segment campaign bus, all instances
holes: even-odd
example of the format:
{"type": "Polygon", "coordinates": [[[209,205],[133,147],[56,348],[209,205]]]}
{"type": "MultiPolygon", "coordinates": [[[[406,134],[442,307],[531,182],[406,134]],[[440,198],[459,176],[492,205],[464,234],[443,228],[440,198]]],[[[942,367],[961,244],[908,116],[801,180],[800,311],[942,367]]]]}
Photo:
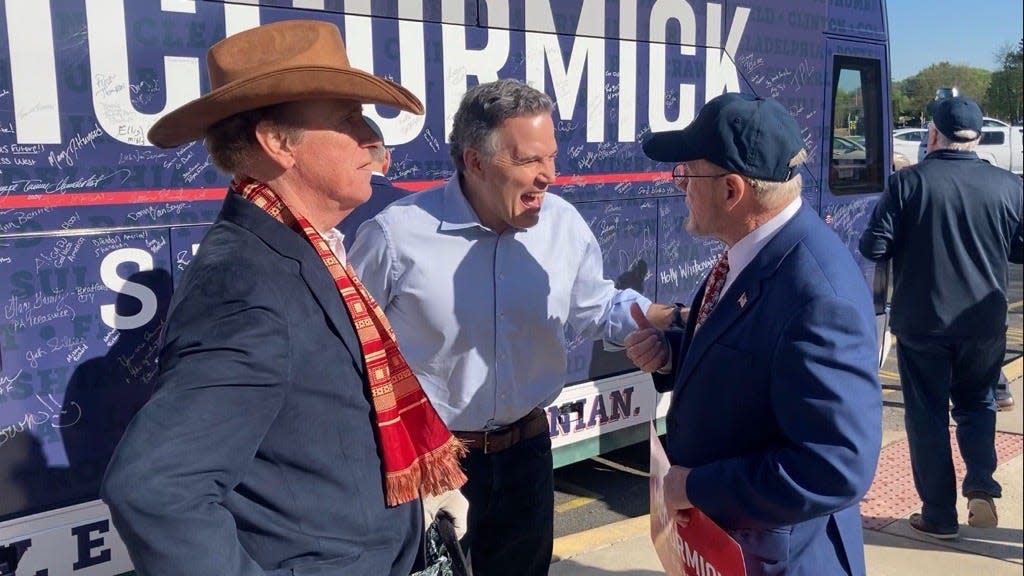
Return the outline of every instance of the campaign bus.
{"type": "MultiPolygon", "coordinates": [[[[0,575],[117,575],[133,569],[97,491],[106,465],[124,429],[154,389],[160,338],[169,298],[218,212],[230,178],[213,167],[201,141],[165,150],[149,145],[145,134],[160,116],[208,90],[205,51],[223,37],[265,23],[298,18],[326,20],[341,28],[352,65],[396,80],[416,94],[427,108],[423,117],[368,105],[363,111],[379,125],[394,158],[389,176],[411,193],[440,185],[453,174],[446,143],[455,109],[466,88],[500,78],[519,78],[545,91],[554,99],[558,178],[552,191],[574,203],[602,245],[606,276],[661,303],[688,302],[723,247],[685,232],[687,206],[667,167],[646,159],[639,145],[648,133],[685,127],[705,101],[726,91],[776,97],[800,125],[810,160],[803,169],[803,198],[847,244],[876,294],[879,331],[884,333],[886,274],[856,254],[857,239],[891,169],[887,23],[882,0],[423,0],[0,0],[0,380],[0,575]]],[[[661,424],[668,402],[622,354],[569,332],[564,337],[570,352],[564,393],[547,409],[557,466],[646,439],[650,420],[661,424]]]]}

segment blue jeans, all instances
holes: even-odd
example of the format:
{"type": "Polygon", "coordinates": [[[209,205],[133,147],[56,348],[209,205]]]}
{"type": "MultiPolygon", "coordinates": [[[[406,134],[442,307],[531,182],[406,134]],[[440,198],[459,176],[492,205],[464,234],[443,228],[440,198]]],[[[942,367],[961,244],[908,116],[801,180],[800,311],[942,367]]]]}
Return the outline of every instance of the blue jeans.
{"type": "Polygon", "coordinates": [[[905,404],[905,421],[915,485],[923,504],[922,513],[925,520],[939,527],[952,527],[958,524],[956,505],[956,481],[948,433],[950,400],[960,453],[968,470],[961,488],[964,495],[977,491],[998,499],[1001,495],[1001,486],[992,478],[997,465],[994,442],[996,409],[993,393],[994,385],[998,379],[1005,350],[1005,335],[993,338],[970,340],[957,340],[949,338],[897,335],[898,362],[905,404]]]}
{"type": "Polygon", "coordinates": [[[480,449],[471,449],[462,463],[469,481],[461,488],[469,503],[468,531],[463,539],[463,547],[468,549],[474,575],[482,576],[544,576],[548,574],[552,555],[554,494],[553,489],[553,467],[550,436],[544,432],[498,453],[486,454],[480,449]]]}

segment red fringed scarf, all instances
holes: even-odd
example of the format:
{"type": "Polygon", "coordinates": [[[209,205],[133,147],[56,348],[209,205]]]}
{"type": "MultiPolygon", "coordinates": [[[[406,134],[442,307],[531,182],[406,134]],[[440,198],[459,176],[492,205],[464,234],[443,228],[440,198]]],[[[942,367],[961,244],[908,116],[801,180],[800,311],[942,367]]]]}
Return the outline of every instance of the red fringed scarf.
{"type": "Polygon", "coordinates": [[[342,299],[351,317],[360,342],[376,418],[377,430],[384,466],[384,489],[387,505],[394,506],[427,495],[435,495],[458,488],[467,481],[458,461],[466,453],[463,444],[450,433],[433,408],[398,348],[394,333],[382,310],[358,279],[350,265],[342,266],[328,244],[304,216],[293,213],[276,193],[264,184],[252,179],[234,183],[235,190],[273,217],[304,236],[315,249],[333,277],[342,299]]]}

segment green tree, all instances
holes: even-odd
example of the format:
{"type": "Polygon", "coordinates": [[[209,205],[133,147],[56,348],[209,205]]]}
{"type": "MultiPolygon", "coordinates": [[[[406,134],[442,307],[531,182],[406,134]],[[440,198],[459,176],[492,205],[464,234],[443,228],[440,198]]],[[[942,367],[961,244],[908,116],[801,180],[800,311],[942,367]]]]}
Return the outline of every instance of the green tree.
{"type": "Polygon", "coordinates": [[[947,62],[941,62],[927,67],[914,76],[908,79],[908,83],[912,83],[912,90],[907,94],[911,109],[925,114],[927,106],[934,98],[936,89],[944,87],[957,87],[960,95],[981,101],[986,93],[989,85],[992,73],[987,70],[961,65],[954,65],[947,62]]]}
{"type": "Polygon", "coordinates": [[[1009,46],[1002,49],[997,56],[1002,68],[992,74],[991,81],[981,103],[987,115],[1013,122],[1020,122],[1022,118],[1022,105],[1024,105],[1024,62],[1024,38],[1014,47],[1009,46]]]}
{"type": "Polygon", "coordinates": [[[916,124],[917,118],[916,114],[911,113],[910,100],[905,91],[904,81],[894,82],[891,92],[891,106],[892,116],[895,126],[899,127],[916,124]]]}
{"type": "Polygon", "coordinates": [[[894,83],[891,96],[894,122],[898,125],[905,124],[915,125],[923,119],[927,119],[927,105],[935,99],[936,89],[947,87],[957,87],[960,95],[972,98],[982,103],[987,92],[993,73],[983,69],[960,65],[955,65],[948,62],[941,62],[927,67],[916,74],[901,81],[894,83]]]}

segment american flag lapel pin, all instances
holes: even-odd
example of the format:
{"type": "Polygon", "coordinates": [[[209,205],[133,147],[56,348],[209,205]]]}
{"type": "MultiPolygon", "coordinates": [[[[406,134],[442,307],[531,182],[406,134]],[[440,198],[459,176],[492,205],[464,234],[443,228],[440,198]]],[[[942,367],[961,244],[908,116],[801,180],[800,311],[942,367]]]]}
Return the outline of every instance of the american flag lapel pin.
{"type": "Polygon", "coordinates": [[[742,293],[738,299],[738,303],[741,308],[744,307],[747,302],[747,295],[744,291],[744,293],[742,293]]]}

